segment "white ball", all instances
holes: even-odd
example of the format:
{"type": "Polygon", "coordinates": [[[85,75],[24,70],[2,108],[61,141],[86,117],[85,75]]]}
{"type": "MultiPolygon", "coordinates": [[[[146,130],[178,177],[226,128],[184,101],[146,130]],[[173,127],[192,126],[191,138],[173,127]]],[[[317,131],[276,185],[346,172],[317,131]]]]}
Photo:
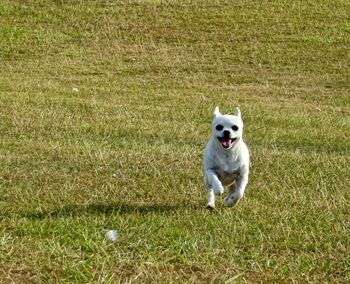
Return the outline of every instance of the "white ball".
{"type": "Polygon", "coordinates": [[[118,239],[118,235],[116,230],[110,230],[106,232],[105,237],[108,240],[113,241],[117,241],[118,239]]]}
{"type": "Polygon", "coordinates": [[[78,93],[79,91],[80,90],[76,87],[72,88],[72,90],[73,93],[78,93]]]}

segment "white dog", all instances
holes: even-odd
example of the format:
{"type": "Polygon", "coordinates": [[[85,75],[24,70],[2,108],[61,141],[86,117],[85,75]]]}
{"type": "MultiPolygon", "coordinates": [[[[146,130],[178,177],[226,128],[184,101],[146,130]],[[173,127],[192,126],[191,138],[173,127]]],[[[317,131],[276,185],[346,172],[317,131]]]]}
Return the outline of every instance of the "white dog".
{"type": "Polygon", "coordinates": [[[243,123],[240,110],[236,107],[236,112],[232,115],[222,115],[216,106],[214,113],[214,118],[212,124],[212,136],[205,149],[204,156],[204,182],[208,195],[208,203],[207,208],[212,209],[215,207],[215,198],[214,194],[221,195],[224,190],[223,186],[228,186],[228,194],[223,201],[226,206],[233,206],[243,197],[246,186],[248,182],[249,168],[249,152],[247,147],[242,138],[243,128],[243,123]]]}

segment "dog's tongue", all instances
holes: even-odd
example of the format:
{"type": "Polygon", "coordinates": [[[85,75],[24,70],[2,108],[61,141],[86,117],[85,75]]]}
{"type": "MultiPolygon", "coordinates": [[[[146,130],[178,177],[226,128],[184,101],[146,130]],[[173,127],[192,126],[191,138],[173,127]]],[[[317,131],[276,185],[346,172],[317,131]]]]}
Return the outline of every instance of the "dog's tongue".
{"type": "Polygon", "coordinates": [[[222,142],[223,147],[228,148],[230,147],[232,143],[231,144],[231,139],[228,139],[224,138],[223,137],[222,142]]]}

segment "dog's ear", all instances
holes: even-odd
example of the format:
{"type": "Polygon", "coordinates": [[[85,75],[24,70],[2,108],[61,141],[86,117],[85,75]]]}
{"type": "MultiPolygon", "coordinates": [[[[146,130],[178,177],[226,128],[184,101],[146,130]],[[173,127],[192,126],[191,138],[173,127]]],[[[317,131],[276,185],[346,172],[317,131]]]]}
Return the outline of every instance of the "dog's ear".
{"type": "Polygon", "coordinates": [[[221,112],[220,114],[219,108],[217,105],[214,110],[214,114],[213,112],[214,116],[215,117],[221,116],[221,112]]]}
{"type": "Polygon", "coordinates": [[[234,114],[234,115],[239,117],[240,119],[241,117],[241,112],[239,108],[237,107],[236,106],[236,110],[234,114]]]}

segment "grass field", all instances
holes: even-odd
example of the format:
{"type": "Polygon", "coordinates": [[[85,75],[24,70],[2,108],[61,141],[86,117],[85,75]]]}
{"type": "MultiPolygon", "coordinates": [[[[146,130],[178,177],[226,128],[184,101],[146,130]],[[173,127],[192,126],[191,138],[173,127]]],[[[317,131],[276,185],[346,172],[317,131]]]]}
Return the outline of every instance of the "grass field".
{"type": "Polygon", "coordinates": [[[267,1],[28,1],[5,0],[0,3],[0,217],[0,283],[319,283],[350,283],[350,2],[345,0],[267,1]],[[217,209],[212,212],[205,210],[206,195],[202,181],[202,152],[209,137],[212,112],[217,104],[224,113],[240,106],[245,124],[245,139],[251,151],[251,174],[245,198],[234,208],[224,208],[221,197],[217,201],[217,209]],[[107,229],[117,229],[120,241],[114,243],[103,239],[107,229]]]}

